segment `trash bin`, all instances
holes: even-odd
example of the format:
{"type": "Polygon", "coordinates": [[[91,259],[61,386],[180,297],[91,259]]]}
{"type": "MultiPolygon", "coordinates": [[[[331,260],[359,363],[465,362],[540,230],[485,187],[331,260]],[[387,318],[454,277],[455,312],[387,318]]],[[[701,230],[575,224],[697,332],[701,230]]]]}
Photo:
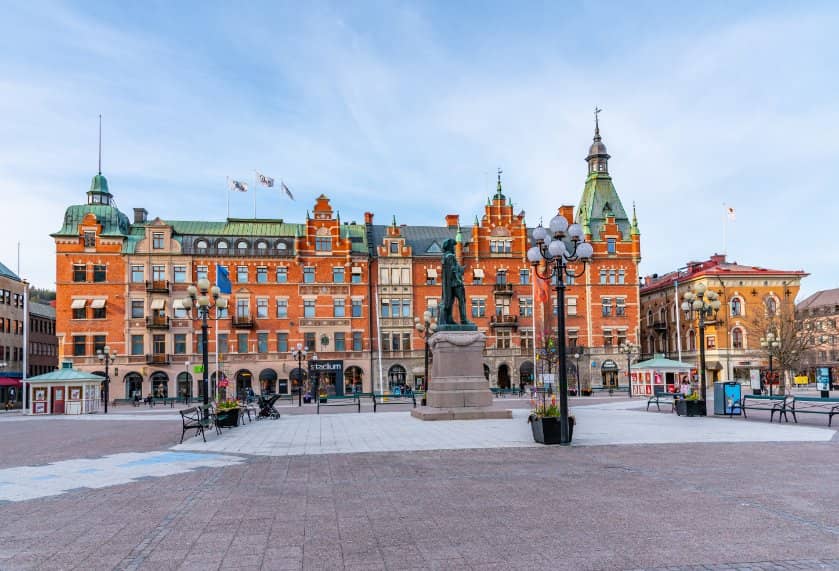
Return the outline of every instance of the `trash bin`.
{"type": "Polygon", "coordinates": [[[741,415],[741,385],[737,382],[729,381],[723,382],[714,382],[714,415],[741,415]]]}

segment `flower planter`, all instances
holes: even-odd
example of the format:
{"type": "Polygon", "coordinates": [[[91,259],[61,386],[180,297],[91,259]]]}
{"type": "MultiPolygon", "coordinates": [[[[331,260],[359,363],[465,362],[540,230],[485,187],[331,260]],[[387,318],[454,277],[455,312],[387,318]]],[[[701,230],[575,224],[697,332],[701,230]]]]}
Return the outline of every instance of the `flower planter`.
{"type": "MultiPolygon", "coordinates": [[[[536,417],[531,415],[529,419],[533,435],[534,441],[547,445],[560,444],[561,440],[561,426],[559,417],[536,417]]],[[[575,422],[575,417],[569,416],[569,443],[572,439],[575,422]]]]}
{"type": "Polygon", "coordinates": [[[695,416],[706,416],[706,404],[704,400],[691,400],[682,398],[676,401],[676,409],[677,415],[690,417],[695,416]]]}
{"type": "Polygon", "coordinates": [[[238,425],[240,413],[238,408],[217,410],[216,415],[216,422],[219,427],[237,427],[238,425]]]}

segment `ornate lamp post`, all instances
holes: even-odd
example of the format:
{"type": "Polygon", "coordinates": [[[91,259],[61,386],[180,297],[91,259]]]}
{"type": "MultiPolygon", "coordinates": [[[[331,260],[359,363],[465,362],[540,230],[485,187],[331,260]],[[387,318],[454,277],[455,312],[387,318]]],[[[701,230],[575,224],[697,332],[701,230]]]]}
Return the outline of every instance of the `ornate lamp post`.
{"type": "Polygon", "coordinates": [[[426,394],[428,389],[429,349],[429,345],[428,341],[430,337],[437,329],[437,324],[436,320],[429,311],[424,311],[422,318],[415,316],[415,327],[424,341],[424,367],[423,390],[426,394]]]}
{"type": "Polygon", "coordinates": [[[721,305],[718,294],[714,291],[707,288],[704,283],[699,282],[693,285],[690,291],[686,292],[683,297],[682,309],[685,313],[687,319],[692,320],[696,317],[698,321],[700,353],[700,391],[701,397],[707,409],[705,346],[705,332],[706,320],[714,322],[721,305]]]}
{"type": "Polygon", "coordinates": [[[108,414],[109,388],[110,379],[109,374],[109,366],[112,359],[116,358],[117,353],[111,351],[110,347],[106,345],[103,349],[97,351],[97,357],[99,361],[104,363],[105,369],[104,396],[104,413],[108,414]]]}
{"type": "Polygon", "coordinates": [[[568,410],[565,315],[565,276],[581,277],[584,273],[586,265],[593,255],[593,248],[590,243],[584,242],[582,227],[577,223],[569,225],[564,216],[558,214],[551,219],[548,230],[540,225],[533,230],[532,236],[535,243],[527,252],[527,257],[533,266],[535,274],[545,280],[555,277],[556,283],[555,289],[557,297],[557,339],[560,409],[560,445],[570,445],[568,410]],[[568,262],[579,262],[579,272],[575,272],[568,267],[568,262]],[[545,274],[539,273],[539,265],[543,260],[545,265],[545,274]],[[569,240],[569,247],[563,240],[566,236],[569,240]]]}
{"type": "Polygon", "coordinates": [[[619,346],[618,350],[620,354],[625,354],[627,358],[628,391],[629,398],[632,398],[631,373],[631,364],[632,358],[638,355],[640,351],[639,346],[629,342],[625,342],[619,346]]]}
{"type": "Polygon", "coordinates": [[[227,308],[228,302],[227,298],[220,298],[220,289],[216,286],[210,287],[210,282],[205,278],[198,280],[197,285],[191,285],[187,288],[188,296],[182,300],[183,308],[189,311],[195,305],[202,324],[201,329],[202,333],[201,340],[202,366],[203,406],[204,419],[209,419],[209,392],[208,371],[209,367],[208,350],[208,320],[210,309],[222,310],[227,308]]]}
{"type": "MultiPolygon", "coordinates": [[[[302,406],[302,390],[303,386],[302,372],[303,374],[302,365],[303,361],[307,360],[308,348],[297,342],[296,348],[291,352],[291,357],[298,361],[298,377],[297,381],[298,385],[298,407],[302,406]]],[[[317,355],[312,353],[311,360],[317,360],[317,355]]]]}
{"type": "Polygon", "coordinates": [[[773,358],[774,354],[780,350],[780,340],[776,338],[775,334],[771,331],[766,333],[765,337],[760,337],[760,346],[767,351],[769,365],[767,379],[769,386],[769,395],[772,396],[773,392],[773,358]]]}

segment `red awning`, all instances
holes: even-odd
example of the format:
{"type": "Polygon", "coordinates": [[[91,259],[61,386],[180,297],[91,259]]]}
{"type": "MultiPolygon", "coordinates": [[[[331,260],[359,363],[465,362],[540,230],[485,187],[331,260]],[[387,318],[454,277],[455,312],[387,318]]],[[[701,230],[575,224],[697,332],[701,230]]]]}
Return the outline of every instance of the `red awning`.
{"type": "Polygon", "coordinates": [[[4,386],[21,387],[22,385],[21,380],[16,378],[0,377],[0,386],[4,386]]]}

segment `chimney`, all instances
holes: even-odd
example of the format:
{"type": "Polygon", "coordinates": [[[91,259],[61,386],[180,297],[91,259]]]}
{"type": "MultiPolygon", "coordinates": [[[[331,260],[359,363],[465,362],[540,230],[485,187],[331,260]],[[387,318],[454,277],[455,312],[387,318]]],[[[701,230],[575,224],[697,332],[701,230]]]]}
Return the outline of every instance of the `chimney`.
{"type": "Polygon", "coordinates": [[[569,225],[574,222],[574,206],[570,205],[562,205],[558,210],[558,214],[562,215],[569,223],[569,225]]]}
{"type": "Polygon", "coordinates": [[[726,261],[726,255],[724,254],[716,254],[716,253],[710,257],[711,262],[712,262],[716,265],[724,264],[726,261]]]}
{"type": "Polygon", "coordinates": [[[364,214],[364,218],[365,224],[372,224],[374,215],[372,212],[365,212],[364,214]]]}
{"type": "Polygon", "coordinates": [[[141,224],[147,222],[147,213],[146,209],[142,208],[134,208],[134,224],[141,224]]]}
{"type": "Polygon", "coordinates": [[[459,215],[455,214],[449,214],[445,216],[446,226],[450,229],[457,229],[459,222],[459,215]]]}

